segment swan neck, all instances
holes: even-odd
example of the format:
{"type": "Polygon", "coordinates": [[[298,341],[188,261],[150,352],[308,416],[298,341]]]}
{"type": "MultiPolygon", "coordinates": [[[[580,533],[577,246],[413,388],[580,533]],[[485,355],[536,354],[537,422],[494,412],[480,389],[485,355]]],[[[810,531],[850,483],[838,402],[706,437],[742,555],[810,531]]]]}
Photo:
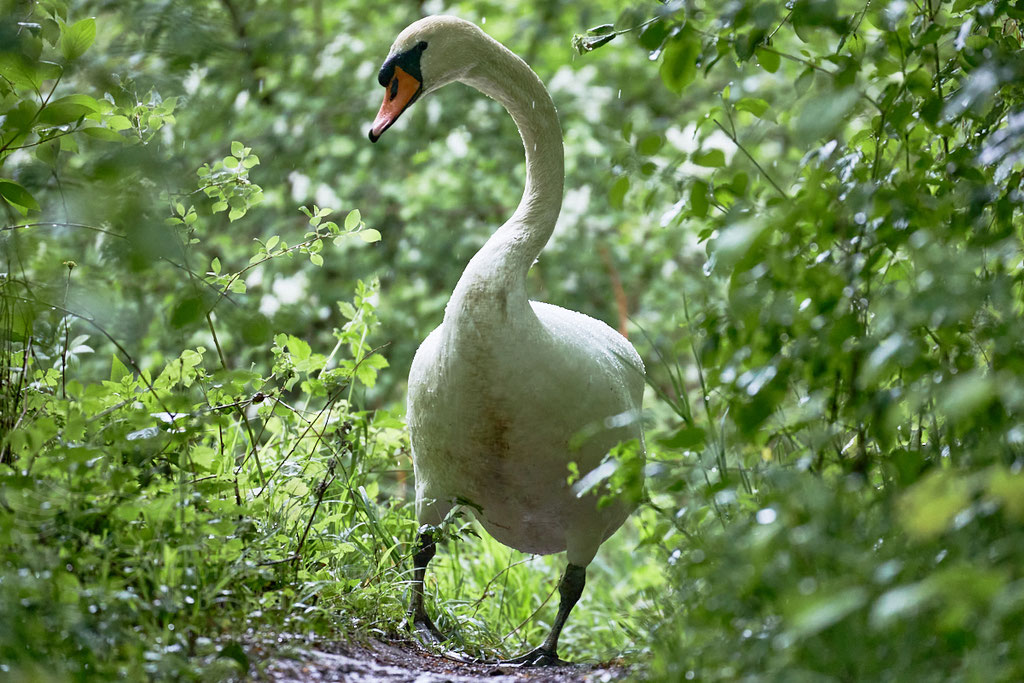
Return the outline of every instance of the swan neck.
{"type": "Polygon", "coordinates": [[[509,289],[523,288],[523,300],[525,304],[525,275],[552,233],[561,208],[564,179],[564,166],[562,136],[557,114],[552,100],[542,81],[523,60],[496,41],[490,40],[492,50],[461,80],[503,104],[516,123],[524,145],[526,160],[526,184],[520,204],[507,222],[497,230],[471,262],[462,279],[487,276],[491,282],[509,289]]]}

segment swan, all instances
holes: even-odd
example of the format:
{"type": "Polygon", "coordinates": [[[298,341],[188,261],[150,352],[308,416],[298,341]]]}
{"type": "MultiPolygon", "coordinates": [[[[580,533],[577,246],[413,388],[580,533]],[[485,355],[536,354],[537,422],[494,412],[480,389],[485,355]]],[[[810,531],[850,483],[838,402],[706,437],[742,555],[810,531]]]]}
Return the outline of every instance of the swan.
{"type": "Polygon", "coordinates": [[[420,97],[458,80],[501,102],[514,119],[524,143],[527,169],[525,190],[518,208],[470,260],[446,307],[443,321],[419,346],[409,373],[407,415],[413,455],[417,521],[421,524],[411,587],[410,619],[417,631],[432,640],[443,639],[424,608],[425,568],[436,552],[434,532],[457,503],[467,503],[484,529],[501,543],[529,554],[566,552],[567,567],[559,582],[560,604],[549,634],[538,648],[509,662],[530,665],[558,664],[557,643],[566,619],[583,592],[587,568],[600,546],[623,522],[636,504],[622,496],[600,504],[594,494],[578,495],[567,482],[571,462],[583,476],[597,467],[615,444],[633,440],[644,454],[640,412],[644,383],[644,365],[631,343],[607,325],[580,313],[527,299],[526,274],[552,233],[562,202],[564,177],[562,136],[554,104],[542,82],[526,63],[471,22],[449,16],[432,16],[414,22],[399,34],[379,72],[378,80],[387,92],[368,136],[373,143],[420,97]]]}

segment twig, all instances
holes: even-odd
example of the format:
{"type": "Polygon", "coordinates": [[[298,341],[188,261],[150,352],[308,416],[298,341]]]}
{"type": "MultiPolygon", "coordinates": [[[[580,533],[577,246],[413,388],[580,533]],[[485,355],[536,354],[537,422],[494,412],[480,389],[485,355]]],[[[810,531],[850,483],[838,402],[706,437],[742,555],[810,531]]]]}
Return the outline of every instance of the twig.
{"type": "MultiPolygon", "coordinates": [[[[289,458],[293,455],[299,444],[311,430],[316,436],[318,441],[324,440],[324,434],[315,429],[316,422],[326,413],[333,409],[333,405],[347,388],[349,384],[343,384],[331,395],[326,403],[312,420],[307,421],[307,427],[301,436],[295,441],[295,445],[284,457],[256,495],[257,498],[261,496],[269,483],[280,471],[289,458]]],[[[369,351],[353,368],[353,376],[363,360],[373,355],[390,344],[388,342],[369,351]]],[[[300,412],[289,406],[275,396],[275,401],[284,405],[297,414],[301,416],[300,412]]]]}
{"type": "Polygon", "coordinates": [[[558,588],[557,582],[543,602],[539,605],[537,609],[511,631],[501,638],[500,642],[504,643],[507,639],[519,631],[527,623],[536,617],[539,613],[550,600],[558,588]]]}
{"type": "Polygon", "coordinates": [[[70,227],[86,229],[106,234],[123,239],[127,239],[126,235],[121,234],[99,227],[86,224],[63,222],[44,221],[32,223],[0,226],[0,232],[5,231],[12,231],[20,229],[36,227],[70,227]]]}
{"type": "Polygon", "coordinates": [[[294,560],[297,562],[300,558],[302,549],[312,525],[316,514],[321,504],[325,494],[331,483],[335,480],[333,458],[328,467],[329,480],[326,476],[317,487],[317,498],[313,509],[310,515],[303,533],[300,539],[294,554],[294,560]]]}
{"type": "Polygon", "coordinates": [[[214,284],[207,281],[187,265],[176,262],[166,257],[160,257],[167,263],[183,271],[191,277],[196,282],[210,289],[214,292],[221,298],[226,299],[231,303],[238,306],[238,302],[227,293],[222,291],[214,284]]]}
{"type": "Polygon", "coordinates": [[[293,562],[299,558],[298,554],[294,554],[288,557],[275,560],[270,560],[260,561],[255,564],[258,566],[271,566],[293,562]]]}
{"type": "MultiPolygon", "coordinates": [[[[30,128],[48,104],[59,84],[64,74],[64,70],[62,66],[56,65],[62,70],[55,80],[53,86],[48,94],[44,97],[40,89],[35,90],[36,94],[40,97],[40,105],[31,118],[22,128],[26,130],[30,128]]],[[[8,151],[11,145],[18,137],[17,132],[11,139],[0,147],[0,156],[8,151]]],[[[28,145],[10,149],[12,150],[34,145],[28,145]]],[[[45,63],[53,64],[51,61],[45,63]]],[[[38,142],[33,144],[39,144],[38,142]]]]}
{"type": "Polygon", "coordinates": [[[737,137],[723,126],[716,118],[712,120],[737,146],[753,164],[757,169],[768,181],[783,199],[788,199],[788,195],[772,178],[761,166],[757,161],[739,141],[737,137]]]}
{"type": "Polygon", "coordinates": [[[474,610],[474,616],[485,599],[490,586],[500,577],[508,572],[514,567],[530,562],[537,559],[538,555],[532,555],[508,565],[491,578],[484,587],[480,598],[473,604],[474,610]]]}
{"type": "Polygon", "coordinates": [[[786,16],[780,22],[776,27],[765,39],[765,43],[767,46],[767,41],[770,41],[774,36],[788,21],[792,15],[795,7],[791,7],[789,11],[786,16]]]}
{"type": "Polygon", "coordinates": [[[70,310],[54,303],[49,303],[38,299],[15,295],[15,299],[42,306],[47,306],[84,321],[93,327],[117,348],[128,361],[131,367],[138,373],[140,378],[154,395],[154,398],[163,411],[169,414],[173,413],[162,401],[152,384],[143,372],[134,359],[128,352],[109,332],[93,319],[88,316],[70,310]]]}

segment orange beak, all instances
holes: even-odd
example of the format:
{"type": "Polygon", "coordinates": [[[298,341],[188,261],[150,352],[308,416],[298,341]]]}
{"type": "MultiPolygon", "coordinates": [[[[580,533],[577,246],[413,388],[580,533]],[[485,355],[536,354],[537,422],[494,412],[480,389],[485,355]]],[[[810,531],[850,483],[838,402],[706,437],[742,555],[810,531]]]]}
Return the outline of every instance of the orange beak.
{"type": "Polygon", "coordinates": [[[371,142],[376,142],[380,137],[416,99],[422,90],[422,82],[397,65],[394,69],[394,75],[387,87],[387,91],[380,109],[369,132],[369,138],[371,142]]]}

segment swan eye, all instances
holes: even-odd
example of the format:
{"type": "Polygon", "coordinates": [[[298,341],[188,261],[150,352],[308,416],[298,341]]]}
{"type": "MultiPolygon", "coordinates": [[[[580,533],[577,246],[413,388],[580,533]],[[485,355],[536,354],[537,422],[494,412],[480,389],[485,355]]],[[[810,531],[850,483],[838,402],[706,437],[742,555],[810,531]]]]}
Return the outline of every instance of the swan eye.
{"type": "Polygon", "coordinates": [[[392,100],[398,95],[399,87],[399,80],[396,76],[391,82],[389,94],[389,99],[392,100]]]}

